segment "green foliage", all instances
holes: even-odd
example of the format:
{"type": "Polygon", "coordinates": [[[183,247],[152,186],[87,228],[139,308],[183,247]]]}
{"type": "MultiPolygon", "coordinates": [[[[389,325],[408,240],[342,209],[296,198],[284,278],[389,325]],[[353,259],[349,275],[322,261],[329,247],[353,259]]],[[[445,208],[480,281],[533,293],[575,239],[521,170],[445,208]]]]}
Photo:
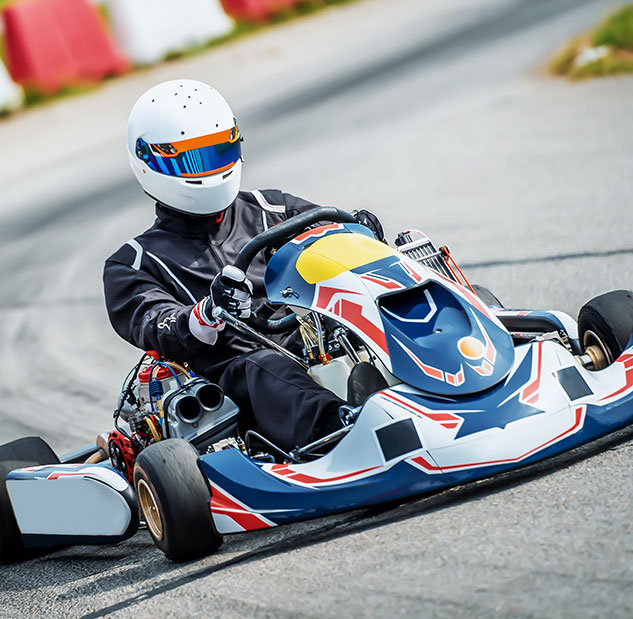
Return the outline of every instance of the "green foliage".
{"type": "Polygon", "coordinates": [[[585,34],[578,36],[571,41],[549,62],[549,70],[556,75],[565,75],[571,79],[579,79],[633,72],[633,5],[627,5],[606,19],[593,30],[585,34]],[[581,65],[577,64],[576,60],[585,49],[591,47],[607,47],[607,54],[603,57],[581,65]]]}
{"type": "Polygon", "coordinates": [[[66,86],[59,91],[52,94],[46,93],[37,88],[27,87],[24,88],[24,104],[26,107],[40,105],[55,100],[61,99],[95,90],[99,84],[78,84],[76,85],[70,85],[66,86]]]}
{"type": "Polygon", "coordinates": [[[586,36],[578,36],[566,45],[549,63],[549,68],[551,72],[557,75],[565,75],[569,73],[572,68],[579,51],[586,41],[586,36]]]}
{"type": "Polygon", "coordinates": [[[633,50],[633,5],[628,5],[611,16],[595,29],[592,39],[593,46],[607,45],[615,48],[633,50]]]}
{"type": "Polygon", "coordinates": [[[602,58],[581,66],[574,66],[568,73],[568,77],[572,79],[579,79],[620,74],[633,72],[633,57],[622,57],[612,53],[602,58]]]}

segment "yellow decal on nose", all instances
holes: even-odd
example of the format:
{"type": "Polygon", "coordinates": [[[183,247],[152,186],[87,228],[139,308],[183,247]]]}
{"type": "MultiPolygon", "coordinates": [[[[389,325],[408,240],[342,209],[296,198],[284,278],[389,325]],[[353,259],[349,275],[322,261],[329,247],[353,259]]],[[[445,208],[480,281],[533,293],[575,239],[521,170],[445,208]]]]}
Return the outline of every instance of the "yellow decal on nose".
{"type": "Polygon", "coordinates": [[[331,234],[318,240],[302,252],[296,263],[297,270],[301,276],[307,283],[312,284],[328,280],[347,271],[381,259],[399,254],[387,245],[365,235],[353,233],[331,234]]]}

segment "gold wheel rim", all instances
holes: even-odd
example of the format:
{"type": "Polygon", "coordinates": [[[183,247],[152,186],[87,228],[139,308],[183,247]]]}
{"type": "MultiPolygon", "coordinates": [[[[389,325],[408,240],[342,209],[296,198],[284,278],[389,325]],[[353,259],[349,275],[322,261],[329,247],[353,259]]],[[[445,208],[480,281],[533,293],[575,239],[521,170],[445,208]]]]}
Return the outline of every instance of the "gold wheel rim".
{"type": "Polygon", "coordinates": [[[157,541],[161,541],[163,537],[163,525],[157,503],[153,493],[148,484],[141,478],[137,484],[137,493],[142,512],[148,527],[152,535],[157,541]]]}
{"type": "Polygon", "coordinates": [[[585,348],[585,352],[591,356],[594,363],[595,370],[603,369],[613,361],[610,354],[602,340],[592,330],[587,330],[584,335],[583,340],[583,344],[585,348]]]}

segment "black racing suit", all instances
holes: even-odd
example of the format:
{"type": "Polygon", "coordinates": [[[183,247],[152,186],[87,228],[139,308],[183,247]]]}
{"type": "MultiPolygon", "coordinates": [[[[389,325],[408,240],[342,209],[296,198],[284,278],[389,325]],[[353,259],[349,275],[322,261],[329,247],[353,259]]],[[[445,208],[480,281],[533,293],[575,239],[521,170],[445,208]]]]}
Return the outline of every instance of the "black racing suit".
{"type": "MultiPolygon", "coordinates": [[[[115,331],[124,339],[142,350],[156,350],[166,359],[188,363],[196,373],[220,384],[226,393],[241,409],[241,427],[257,429],[285,450],[307,443],[339,426],[338,407],[343,402],[331,392],[318,385],[292,360],[247,339],[229,326],[222,330],[212,346],[197,339],[189,330],[189,316],[195,304],[209,294],[211,282],[225,265],[233,264],[240,249],[255,235],[295,215],[318,206],[278,190],[265,190],[260,192],[240,192],[235,202],[219,216],[197,217],[184,215],[156,204],[157,219],[151,228],[125,244],[106,261],[103,275],[107,311],[115,331]]],[[[247,274],[253,285],[253,307],[257,308],[266,298],[263,281],[265,262],[261,254],[254,259],[247,274]]]]}

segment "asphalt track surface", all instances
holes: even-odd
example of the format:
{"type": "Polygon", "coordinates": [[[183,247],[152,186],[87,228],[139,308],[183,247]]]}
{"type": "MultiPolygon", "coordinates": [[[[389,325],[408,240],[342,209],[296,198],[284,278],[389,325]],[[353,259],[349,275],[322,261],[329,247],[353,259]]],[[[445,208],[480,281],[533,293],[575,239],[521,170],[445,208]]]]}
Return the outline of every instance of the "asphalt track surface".
{"type": "MultiPolygon", "coordinates": [[[[391,237],[401,228],[418,227],[451,250],[473,280],[488,286],[509,306],[561,308],[574,316],[584,301],[608,289],[633,288],[632,194],[633,126],[629,121],[633,79],[626,77],[571,85],[545,76],[542,66],[562,41],[592,24],[615,4],[596,0],[367,2],[309,19],[312,34],[335,25],[347,32],[318,47],[300,23],[278,29],[276,44],[264,49],[284,72],[252,67],[247,79],[227,78],[217,60],[221,51],[131,78],[112,107],[129,105],[145,85],[187,70],[211,81],[214,74],[233,103],[246,137],[245,187],[279,187],[322,203],[374,210],[384,220],[391,237]],[[288,61],[285,45],[303,45],[302,63],[288,61]]],[[[178,567],[166,561],[144,530],[128,542],[111,547],[67,549],[0,570],[0,616],[208,615],[243,616],[398,616],[627,617],[633,613],[633,537],[630,501],[633,430],[625,430],[550,462],[417,500],[228,538],[218,554],[178,567]]],[[[105,256],[151,222],[150,205],[114,154],[109,168],[98,153],[58,154],[56,184],[40,187],[36,179],[14,173],[0,210],[0,338],[0,417],[2,442],[28,434],[41,434],[61,453],[108,429],[119,383],[137,356],[109,330],[101,298],[100,271],[105,256]],[[94,171],[71,183],[65,181],[69,163],[94,171]]],[[[114,136],[99,151],[110,154],[121,136],[114,136]]],[[[231,48],[236,57],[255,40],[231,48]]],[[[13,124],[38,123],[34,114],[13,124]]],[[[0,127],[0,137],[10,134],[11,127],[0,127]]]]}

